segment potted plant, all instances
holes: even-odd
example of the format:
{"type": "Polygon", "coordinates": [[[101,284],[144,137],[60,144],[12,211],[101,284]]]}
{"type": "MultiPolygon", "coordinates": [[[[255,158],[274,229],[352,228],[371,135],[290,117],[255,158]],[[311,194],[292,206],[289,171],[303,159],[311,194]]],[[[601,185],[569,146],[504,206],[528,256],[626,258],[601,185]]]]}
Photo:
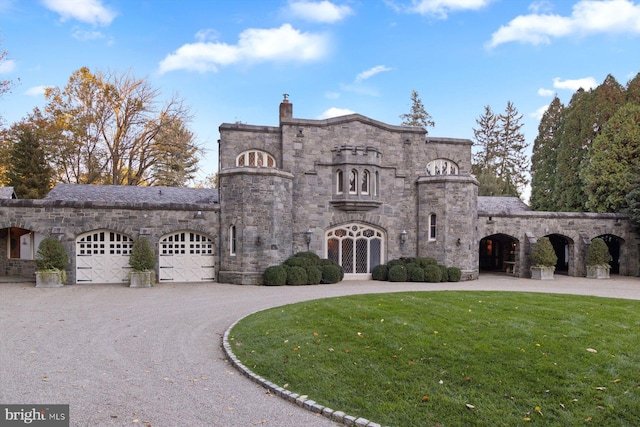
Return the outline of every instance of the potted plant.
{"type": "Polygon", "coordinates": [[[67,254],[62,244],[58,239],[51,237],[46,237],[39,243],[35,261],[37,270],[35,274],[36,278],[36,287],[62,287],[66,281],[66,273],[65,269],[69,262],[67,254]]]}
{"type": "Polygon", "coordinates": [[[531,268],[531,278],[539,280],[552,280],[555,269],[555,266],[557,262],[557,256],[553,247],[548,237],[541,237],[534,245],[532,249],[531,256],[532,265],[531,268]]]}
{"type": "Polygon", "coordinates": [[[594,238],[588,248],[586,257],[587,271],[587,278],[598,279],[608,279],[610,276],[610,267],[609,262],[611,258],[606,242],[601,238],[594,238]]]}
{"type": "Polygon", "coordinates": [[[141,237],[135,241],[132,247],[129,262],[132,268],[132,270],[129,275],[130,281],[130,287],[151,287],[155,278],[154,269],[156,260],[155,259],[155,254],[148,241],[145,237],[141,237]]]}

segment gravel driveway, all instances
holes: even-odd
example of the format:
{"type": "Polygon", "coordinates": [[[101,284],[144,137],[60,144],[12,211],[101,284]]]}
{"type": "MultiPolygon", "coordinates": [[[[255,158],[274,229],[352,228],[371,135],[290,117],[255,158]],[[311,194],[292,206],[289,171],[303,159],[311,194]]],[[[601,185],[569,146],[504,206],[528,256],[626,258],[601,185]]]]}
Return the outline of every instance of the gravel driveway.
{"type": "MultiPolygon", "coordinates": [[[[461,289],[478,290],[515,290],[570,293],[640,299],[640,278],[617,278],[605,281],[562,277],[546,282],[500,276],[484,275],[477,281],[445,284],[366,282],[344,282],[334,285],[294,287],[267,287],[218,284],[160,284],[153,288],[133,289],[118,285],[76,285],[51,289],[35,288],[33,283],[0,283],[0,404],[70,404],[71,426],[292,426],[336,426],[332,422],[272,395],[236,371],[224,358],[220,340],[227,328],[238,319],[257,310],[304,300],[359,293],[376,293],[393,291],[461,289]]],[[[307,393],[312,397],[313,391],[311,384],[307,393]]]]}

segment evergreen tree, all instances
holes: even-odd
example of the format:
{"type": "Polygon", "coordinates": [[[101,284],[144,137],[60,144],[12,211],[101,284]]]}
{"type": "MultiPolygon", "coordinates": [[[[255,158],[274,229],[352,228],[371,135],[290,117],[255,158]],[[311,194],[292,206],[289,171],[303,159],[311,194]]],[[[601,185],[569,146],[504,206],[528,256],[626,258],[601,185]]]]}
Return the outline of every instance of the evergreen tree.
{"type": "Polygon", "coordinates": [[[614,116],[610,118],[599,135],[595,139],[589,151],[589,160],[582,172],[582,177],[585,183],[588,197],[587,208],[594,212],[617,212],[627,207],[626,197],[633,189],[631,183],[635,178],[634,174],[640,166],[640,106],[629,103],[617,111],[614,116]]]}
{"type": "Polygon", "coordinates": [[[531,163],[531,192],[530,205],[533,210],[554,211],[558,210],[558,205],[556,196],[557,160],[559,140],[559,130],[562,122],[562,118],[564,107],[556,95],[550,104],[548,109],[543,115],[538,128],[538,134],[534,142],[531,163]]]}
{"type": "Polygon", "coordinates": [[[640,72],[634,78],[627,83],[627,86],[625,91],[627,103],[632,103],[640,106],[640,72]]]}
{"type": "Polygon", "coordinates": [[[30,122],[22,121],[14,125],[8,133],[11,144],[9,155],[9,163],[7,175],[9,182],[19,198],[30,199],[38,199],[43,197],[51,190],[53,171],[47,162],[47,155],[40,140],[38,130],[30,122]]]}
{"type": "Polygon", "coordinates": [[[636,231],[640,231],[640,169],[636,169],[633,174],[631,185],[631,191],[627,194],[625,198],[628,206],[628,210],[631,215],[631,221],[636,229],[636,231]]]}
{"type": "Polygon", "coordinates": [[[420,97],[416,90],[412,90],[411,97],[412,104],[410,113],[399,115],[402,120],[401,125],[408,126],[416,126],[424,128],[428,136],[428,127],[434,127],[435,123],[430,115],[426,110],[420,97]]]}
{"type": "Polygon", "coordinates": [[[479,127],[478,129],[474,128],[473,130],[475,142],[474,145],[479,148],[473,156],[473,165],[475,168],[474,173],[478,176],[484,171],[492,170],[494,168],[499,135],[498,118],[492,111],[490,106],[486,104],[484,112],[476,121],[479,127]]]}

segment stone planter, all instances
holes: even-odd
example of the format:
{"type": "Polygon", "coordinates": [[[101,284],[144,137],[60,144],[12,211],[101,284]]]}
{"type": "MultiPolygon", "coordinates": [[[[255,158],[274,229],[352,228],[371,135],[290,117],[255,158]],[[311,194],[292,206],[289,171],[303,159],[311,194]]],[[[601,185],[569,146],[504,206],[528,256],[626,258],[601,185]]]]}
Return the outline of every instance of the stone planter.
{"type": "Polygon", "coordinates": [[[531,267],[531,278],[537,280],[554,280],[554,275],[555,267],[531,267]]]}
{"type": "Polygon", "coordinates": [[[603,265],[595,265],[593,266],[587,266],[587,278],[592,279],[610,279],[610,267],[603,265]]]}
{"type": "Polygon", "coordinates": [[[35,271],[36,281],[36,287],[52,288],[65,286],[64,285],[66,277],[64,270],[47,270],[45,271],[35,271]]]}
{"type": "Polygon", "coordinates": [[[131,271],[129,274],[130,283],[129,287],[136,288],[150,287],[153,285],[154,273],[153,271],[131,271]]]}

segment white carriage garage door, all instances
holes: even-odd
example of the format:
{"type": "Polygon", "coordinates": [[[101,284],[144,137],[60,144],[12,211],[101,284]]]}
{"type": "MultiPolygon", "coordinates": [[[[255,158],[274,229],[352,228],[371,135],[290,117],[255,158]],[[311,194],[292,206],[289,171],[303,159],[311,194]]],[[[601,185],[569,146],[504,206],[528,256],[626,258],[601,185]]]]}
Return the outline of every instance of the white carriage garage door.
{"type": "Polygon", "coordinates": [[[159,243],[159,282],[184,282],[215,281],[215,276],[213,241],[208,237],[199,233],[183,231],[164,236],[159,243]]]}
{"type": "Polygon", "coordinates": [[[128,235],[107,230],[97,230],[80,235],[76,240],[76,283],[117,283],[128,282],[128,275],[131,268],[129,264],[129,257],[133,241],[128,235]]]}

